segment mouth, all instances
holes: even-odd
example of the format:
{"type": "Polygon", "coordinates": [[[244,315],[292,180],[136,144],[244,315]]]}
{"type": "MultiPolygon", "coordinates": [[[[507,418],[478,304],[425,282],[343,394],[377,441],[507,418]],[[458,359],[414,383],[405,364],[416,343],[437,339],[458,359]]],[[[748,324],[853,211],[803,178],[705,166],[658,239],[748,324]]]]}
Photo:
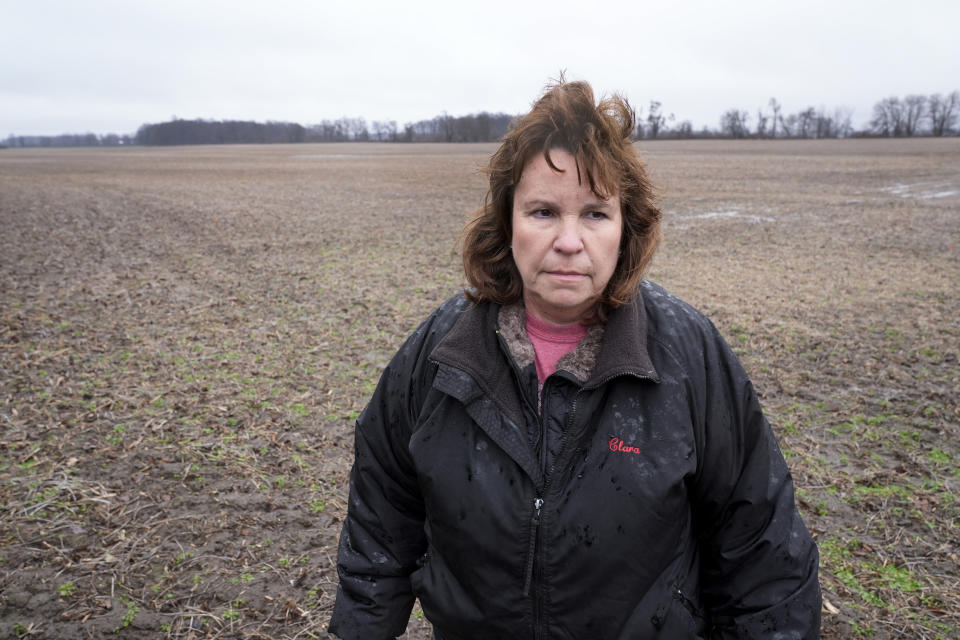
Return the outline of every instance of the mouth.
{"type": "Polygon", "coordinates": [[[548,275],[555,278],[565,280],[579,280],[587,277],[586,274],[577,271],[559,270],[546,271],[548,275]]]}

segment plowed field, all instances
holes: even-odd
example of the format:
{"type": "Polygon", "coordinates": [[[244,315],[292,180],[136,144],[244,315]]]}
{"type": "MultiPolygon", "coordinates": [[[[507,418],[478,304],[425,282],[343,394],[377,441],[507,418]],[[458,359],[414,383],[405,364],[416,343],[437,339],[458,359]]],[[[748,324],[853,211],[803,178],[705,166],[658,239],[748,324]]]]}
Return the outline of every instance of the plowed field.
{"type": "MultiPolygon", "coordinates": [[[[0,150],[0,637],[76,638],[117,637],[322,638],[336,590],[336,544],[345,508],[353,425],[387,360],[420,319],[463,285],[454,243],[466,215],[482,203],[485,179],[478,173],[493,145],[353,145],[0,150]]],[[[640,146],[661,192],[666,239],[649,276],[709,314],[744,360],[794,473],[801,512],[821,547],[825,638],[960,638],[960,461],[960,444],[960,138],[929,140],[750,141],[654,142],[640,146]]],[[[406,638],[429,638],[423,614],[415,611],[406,638]]]]}

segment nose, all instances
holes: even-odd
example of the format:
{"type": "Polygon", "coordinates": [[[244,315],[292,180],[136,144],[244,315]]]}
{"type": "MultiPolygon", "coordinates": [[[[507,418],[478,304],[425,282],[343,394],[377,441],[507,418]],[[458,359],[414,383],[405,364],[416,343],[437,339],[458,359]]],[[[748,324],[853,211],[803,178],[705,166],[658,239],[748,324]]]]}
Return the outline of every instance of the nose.
{"type": "Polygon", "coordinates": [[[575,216],[564,216],[561,220],[553,245],[554,250],[567,254],[580,252],[583,248],[583,241],[579,219],[575,216]]]}

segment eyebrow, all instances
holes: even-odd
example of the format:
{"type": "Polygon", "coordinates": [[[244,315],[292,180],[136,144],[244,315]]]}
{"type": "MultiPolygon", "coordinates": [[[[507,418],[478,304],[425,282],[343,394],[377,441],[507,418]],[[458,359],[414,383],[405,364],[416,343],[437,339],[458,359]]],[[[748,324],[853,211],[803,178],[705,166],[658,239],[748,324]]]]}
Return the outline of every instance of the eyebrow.
{"type": "MultiPolygon", "coordinates": [[[[553,201],[540,198],[534,198],[529,200],[523,201],[520,204],[522,209],[539,208],[546,208],[551,209],[557,207],[553,201]]],[[[609,200],[598,199],[589,201],[584,205],[583,209],[604,209],[612,207],[609,200]]]]}

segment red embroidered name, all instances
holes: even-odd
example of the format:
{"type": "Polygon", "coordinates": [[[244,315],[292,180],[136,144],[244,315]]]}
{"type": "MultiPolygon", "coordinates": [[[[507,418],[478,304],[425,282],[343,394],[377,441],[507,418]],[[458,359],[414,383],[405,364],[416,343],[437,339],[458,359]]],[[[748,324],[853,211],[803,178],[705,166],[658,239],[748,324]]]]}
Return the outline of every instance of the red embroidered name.
{"type": "Polygon", "coordinates": [[[635,454],[640,454],[641,450],[637,447],[626,445],[618,438],[615,437],[609,440],[608,446],[611,451],[635,454]]]}

